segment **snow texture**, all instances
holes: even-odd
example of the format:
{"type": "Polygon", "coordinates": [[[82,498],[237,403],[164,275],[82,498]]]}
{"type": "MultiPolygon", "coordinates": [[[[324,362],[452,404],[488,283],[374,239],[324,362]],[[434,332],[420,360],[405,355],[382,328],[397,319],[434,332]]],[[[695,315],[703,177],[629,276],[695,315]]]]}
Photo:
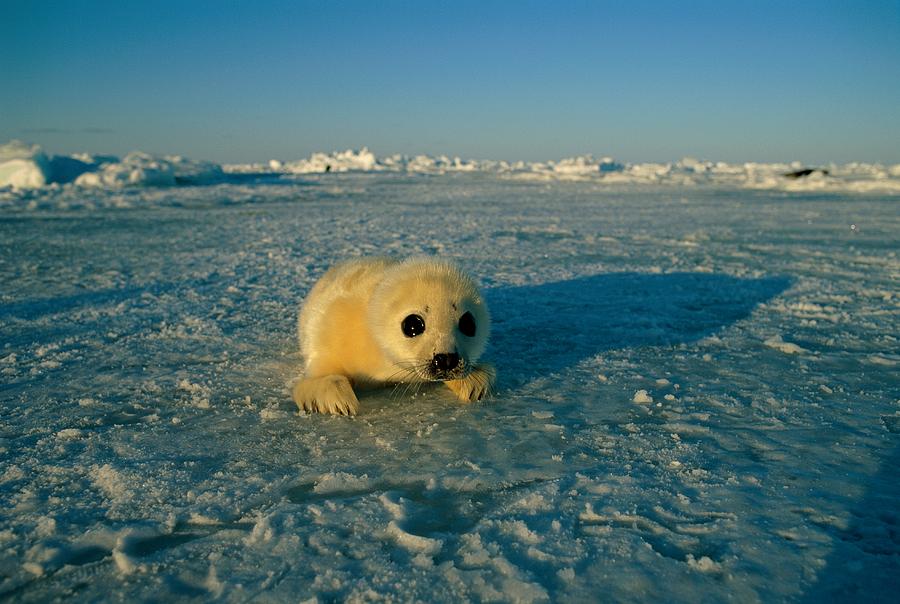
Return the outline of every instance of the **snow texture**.
{"type": "MultiPolygon", "coordinates": [[[[0,216],[0,599],[15,601],[466,601],[888,601],[900,586],[900,314],[897,199],[886,195],[838,193],[695,186],[675,178],[610,187],[604,179],[638,169],[623,166],[585,179],[510,178],[498,172],[450,170],[438,177],[387,170],[222,181],[210,186],[172,186],[178,163],[133,156],[94,171],[100,188],[65,185],[6,191],[0,216]],[[494,319],[494,337],[486,355],[498,367],[499,387],[492,400],[463,406],[443,387],[364,392],[358,418],[298,414],[287,389],[301,367],[294,328],[299,303],[325,269],[342,258],[364,254],[432,254],[456,259],[482,282],[494,319]],[[168,187],[121,187],[125,164],[168,187]]],[[[42,163],[30,149],[11,161],[42,163]]],[[[575,161],[563,170],[578,175],[591,164],[575,161]]]]}

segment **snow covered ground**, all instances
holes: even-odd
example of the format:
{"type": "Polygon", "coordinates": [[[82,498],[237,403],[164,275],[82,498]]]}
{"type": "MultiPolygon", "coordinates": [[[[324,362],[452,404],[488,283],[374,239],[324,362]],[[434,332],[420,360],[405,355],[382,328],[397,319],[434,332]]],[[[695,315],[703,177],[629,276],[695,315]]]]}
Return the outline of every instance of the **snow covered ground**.
{"type": "MultiPolygon", "coordinates": [[[[197,167],[216,177],[208,186],[125,187],[95,161],[96,187],[62,185],[7,189],[0,201],[0,599],[41,603],[56,599],[135,601],[459,601],[882,601],[895,598],[900,582],[900,214],[897,197],[826,185],[821,193],[758,189],[712,178],[701,188],[675,179],[605,181],[615,168],[588,179],[517,178],[501,172],[444,170],[442,176],[385,170],[293,176],[279,164],[265,176],[197,167]],[[369,393],[357,418],[298,415],[286,388],[300,366],[294,329],[298,303],[329,265],[350,255],[438,254],[456,259],[483,283],[496,324],[488,357],[499,368],[499,392],[489,401],[464,407],[440,388],[369,393]]],[[[134,156],[134,170],[156,160],[134,156]]],[[[176,175],[174,160],[159,173],[176,175]]]]}

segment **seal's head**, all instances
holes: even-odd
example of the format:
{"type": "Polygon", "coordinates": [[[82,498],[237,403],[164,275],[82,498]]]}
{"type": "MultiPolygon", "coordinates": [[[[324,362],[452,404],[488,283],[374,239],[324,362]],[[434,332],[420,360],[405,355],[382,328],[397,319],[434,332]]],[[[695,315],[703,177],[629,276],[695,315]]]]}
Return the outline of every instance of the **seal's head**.
{"type": "Polygon", "coordinates": [[[485,303],[474,282],[452,263],[430,259],[412,258],[390,267],[372,294],[368,310],[374,337],[382,351],[398,368],[397,381],[443,381],[459,379],[467,375],[485,349],[490,329],[489,314],[485,303]]]}

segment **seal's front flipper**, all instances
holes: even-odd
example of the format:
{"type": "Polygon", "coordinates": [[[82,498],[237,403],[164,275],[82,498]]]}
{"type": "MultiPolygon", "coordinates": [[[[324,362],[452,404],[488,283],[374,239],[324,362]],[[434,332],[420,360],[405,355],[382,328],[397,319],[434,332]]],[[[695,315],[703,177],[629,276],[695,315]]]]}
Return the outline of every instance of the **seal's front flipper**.
{"type": "Polygon", "coordinates": [[[457,396],[462,402],[470,402],[480,400],[488,396],[493,388],[496,376],[496,372],[493,366],[488,364],[481,364],[475,366],[467,376],[458,380],[451,380],[444,382],[457,396]]]}
{"type": "Polygon", "coordinates": [[[329,375],[321,377],[303,379],[295,384],[293,388],[293,398],[299,409],[304,411],[353,416],[357,414],[359,407],[359,402],[347,377],[340,375],[329,375]]]}

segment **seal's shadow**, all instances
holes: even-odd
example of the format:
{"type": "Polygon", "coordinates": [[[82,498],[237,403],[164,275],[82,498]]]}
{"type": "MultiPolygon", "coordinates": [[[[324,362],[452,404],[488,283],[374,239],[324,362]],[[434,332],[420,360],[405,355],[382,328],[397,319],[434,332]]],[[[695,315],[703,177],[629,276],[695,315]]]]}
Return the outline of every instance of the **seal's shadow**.
{"type": "Polygon", "coordinates": [[[492,316],[492,340],[484,357],[494,363],[498,370],[498,387],[503,389],[519,385],[537,377],[572,367],[580,361],[608,350],[646,346],[668,346],[696,341],[748,316],[755,307],[781,293],[790,285],[790,280],[782,277],[747,279],[718,274],[698,273],[644,274],[637,273],[613,273],[530,286],[508,287],[485,290],[485,294],[492,316]]]}

